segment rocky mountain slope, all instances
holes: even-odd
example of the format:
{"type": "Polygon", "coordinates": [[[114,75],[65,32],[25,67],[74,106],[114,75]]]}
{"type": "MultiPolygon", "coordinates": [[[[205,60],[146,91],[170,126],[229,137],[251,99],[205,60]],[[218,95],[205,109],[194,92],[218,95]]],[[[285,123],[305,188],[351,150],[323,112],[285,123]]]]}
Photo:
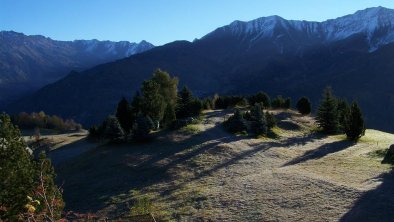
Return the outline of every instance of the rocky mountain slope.
{"type": "Polygon", "coordinates": [[[21,33],[10,31],[2,31],[0,34],[0,103],[6,102],[45,85],[56,81],[65,76],[72,70],[80,71],[87,68],[103,63],[127,57],[134,54],[140,53],[153,48],[153,45],[145,41],[138,43],[131,43],[126,41],[118,42],[91,40],[58,41],[38,35],[32,36],[27,36],[21,33]]]}
{"type": "Polygon", "coordinates": [[[7,111],[36,111],[43,110],[49,113],[57,113],[63,116],[74,118],[88,125],[100,122],[107,115],[113,112],[117,101],[123,96],[131,97],[144,79],[148,79],[156,68],[161,68],[180,78],[180,85],[187,84],[197,95],[209,95],[214,93],[237,94],[247,94],[263,90],[274,96],[279,94],[292,97],[293,101],[304,95],[310,97],[316,106],[322,91],[327,85],[331,85],[337,96],[359,101],[365,113],[368,127],[394,131],[394,119],[392,115],[394,111],[394,90],[392,86],[394,65],[394,10],[378,7],[359,11],[354,14],[323,22],[290,21],[277,16],[266,17],[247,22],[236,21],[226,26],[217,29],[200,39],[193,42],[177,41],[122,60],[101,65],[85,71],[72,74],[61,80],[42,89],[35,94],[9,106],[7,111]]]}

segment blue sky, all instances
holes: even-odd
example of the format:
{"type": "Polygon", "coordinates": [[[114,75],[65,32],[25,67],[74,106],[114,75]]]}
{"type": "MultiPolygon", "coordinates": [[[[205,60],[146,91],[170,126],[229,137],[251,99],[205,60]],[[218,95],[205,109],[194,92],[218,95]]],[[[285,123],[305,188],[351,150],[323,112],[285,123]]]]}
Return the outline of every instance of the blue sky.
{"type": "Polygon", "coordinates": [[[135,42],[146,40],[156,45],[161,45],[176,40],[187,40],[191,41],[195,38],[199,38],[218,27],[228,24],[235,20],[246,21],[265,16],[278,15],[286,19],[320,21],[353,13],[358,10],[369,7],[382,6],[394,9],[394,0],[237,0],[113,0],[0,0],[0,30],[12,30],[30,35],[39,34],[58,40],[90,39],[109,40],[117,41],[124,40],[135,42]]]}

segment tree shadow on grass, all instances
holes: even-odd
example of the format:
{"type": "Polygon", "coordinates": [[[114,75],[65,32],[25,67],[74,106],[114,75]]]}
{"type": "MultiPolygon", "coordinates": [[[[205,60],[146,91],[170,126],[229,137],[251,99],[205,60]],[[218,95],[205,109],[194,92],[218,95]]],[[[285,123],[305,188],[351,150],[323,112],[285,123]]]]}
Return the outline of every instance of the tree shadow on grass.
{"type": "Polygon", "coordinates": [[[84,213],[91,211],[94,212],[105,207],[114,202],[113,197],[125,194],[130,196],[129,191],[134,189],[139,190],[164,181],[170,181],[173,177],[169,171],[178,164],[181,164],[198,155],[214,148],[221,143],[228,143],[240,139],[223,131],[220,124],[199,134],[193,135],[189,138],[179,142],[160,140],[154,141],[150,143],[113,145],[109,146],[101,146],[94,149],[79,156],[72,160],[64,162],[58,165],[56,170],[58,174],[58,184],[63,184],[66,209],[84,213]]]}
{"type": "Polygon", "coordinates": [[[362,222],[389,221],[394,221],[394,172],[392,169],[390,173],[382,174],[379,178],[375,178],[382,182],[376,189],[365,192],[353,205],[351,209],[339,220],[342,222],[348,222],[353,221],[362,222]]]}
{"type": "Polygon", "coordinates": [[[354,145],[354,143],[350,141],[344,140],[342,141],[336,141],[331,143],[325,144],[315,149],[308,151],[303,155],[294,159],[283,165],[284,166],[288,166],[297,164],[305,162],[311,160],[318,159],[322,158],[327,155],[338,152],[354,145]]]}

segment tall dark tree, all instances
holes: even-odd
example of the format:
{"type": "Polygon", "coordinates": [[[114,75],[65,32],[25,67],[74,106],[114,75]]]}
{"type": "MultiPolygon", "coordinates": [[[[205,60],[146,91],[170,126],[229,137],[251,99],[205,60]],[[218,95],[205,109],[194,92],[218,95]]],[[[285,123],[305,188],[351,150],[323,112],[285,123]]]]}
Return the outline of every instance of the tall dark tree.
{"type": "Polygon", "coordinates": [[[128,101],[123,97],[118,104],[116,112],[116,116],[122,128],[127,135],[130,131],[132,126],[132,120],[133,122],[132,116],[131,107],[128,101]]]}
{"type": "Polygon", "coordinates": [[[346,100],[342,99],[337,99],[338,120],[339,127],[339,131],[344,133],[346,128],[346,118],[350,113],[350,106],[349,104],[346,100]]]}
{"type": "Polygon", "coordinates": [[[163,97],[160,93],[160,86],[157,82],[150,80],[146,80],[148,81],[144,81],[141,89],[143,96],[143,103],[142,110],[145,115],[150,116],[155,124],[155,128],[160,128],[160,122],[163,118],[166,105],[165,101],[163,97]]]}
{"type": "Polygon", "coordinates": [[[143,98],[140,93],[141,92],[137,91],[134,96],[131,102],[131,108],[132,122],[134,122],[137,117],[142,113],[143,105],[143,98]]]}
{"type": "Polygon", "coordinates": [[[345,120],[346,124],[345,131],[346,134],[348,139],[357,142],[359,138],[365,134],[365,126],[363,116],[360,108],[356,102],[353,102],[351,106],[349,114],[345,116],[345,120]]]}
{"type": "Polygon", "coordinates": [[[163,124],[165,127],[169,127],[170,126],[174,123],[176,119],[176,115],[174,106],[170,103],[168,103],[164,114],[163,120],[163,124]]]}
{"type": "Polygon", "coordinates": [[[322,99],[317,111],[317,115],[316,117],[318,125],[322,128],[325,133],[329,133],[330,134],[338,132],[338,118],[337,103],[335,98],[332,94],[332,91],[330,87],[327,87],[324,92],[323,95],[323,99],[322,99]]]}
{"type": "Polygon", "coordinates": [[[297,110],[303,115],[307,115],[311,113],[311,104],[310,100],[306,97],[303,97],[299,99],[296,105],[297,110]]]}
{"type": "Polygon", "coordinates": [[[190,90],[185,86],[184,86],[180,92],[179,91],[176,113],[177,118],[183,118],[188,117],[190,116],[191,108],[190,106],[194,99],[192,94],[190,90]]]}

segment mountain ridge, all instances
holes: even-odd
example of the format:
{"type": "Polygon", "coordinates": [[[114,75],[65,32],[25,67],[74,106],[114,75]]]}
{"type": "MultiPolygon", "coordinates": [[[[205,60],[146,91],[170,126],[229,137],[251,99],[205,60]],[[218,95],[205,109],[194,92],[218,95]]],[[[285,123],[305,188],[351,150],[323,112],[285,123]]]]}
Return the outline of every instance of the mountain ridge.
{"type": "MultiPolygon", "coordinates": [[[[273,28],[273,37],[255,38],[256,34],[246,34],[240,37],[222,28],[216,29],[202,38],[193,42],[183,41],[176,41],[118,61],[104,64],[65,78],[41,90],[36,94],[11,105],[8,110],[13,112],[24,111],[41,111],[70,117],[88,125],[97,124],[107,115],[112,113],[118,100],[123,96],[130,98],[144,79],[148,79],[156,68],[161,68],[178,77],[181,85],[188,85],[197,95],[204,96],[216,93],[227,94],[250,94],[262,90],[273,96],[277,95],[290,96],[294,101],[301,96],[309,96],[316,105],[324,86],[332,86],[337,96],[359,101],[366,114],[368,127],[393,131],[394,120],[390,113],[394,111],[394,104],[388,103],[394,95],[394,91],[389,83],[394,80],[390,72],[394,67],[394,42],[384,43],[372,51],[373,45],[364,29],[359,32],[331,42],[324,42],[315,35],[311,36],[308,31],[302,32],[293,29],[273,28]],[[364,92],[363,87],[369,90],[364,92]]],[[[383,39],[394,30],[388,29],[373,34],[374,39],[383,39]]],[[[372,8],[363,11],[383,11],[372,8]]],[[[279,17],[272,17],[271,21],[280,20],[279,17]]]]}
{"type": "Polygon", "coordinates": [[[99,64],[119,59],[148,50],[155,46],[145,41],[138,43],[132,43],[125,41],[118,42],[91,40],[59,41],[40,35],[26,35],[13,31],[0,31],[0,103],[17,98],[24,94],[31,92],[45,85],[56,81],[65,76],[72,70],[76,70],[80,71],[99,64]]]}

